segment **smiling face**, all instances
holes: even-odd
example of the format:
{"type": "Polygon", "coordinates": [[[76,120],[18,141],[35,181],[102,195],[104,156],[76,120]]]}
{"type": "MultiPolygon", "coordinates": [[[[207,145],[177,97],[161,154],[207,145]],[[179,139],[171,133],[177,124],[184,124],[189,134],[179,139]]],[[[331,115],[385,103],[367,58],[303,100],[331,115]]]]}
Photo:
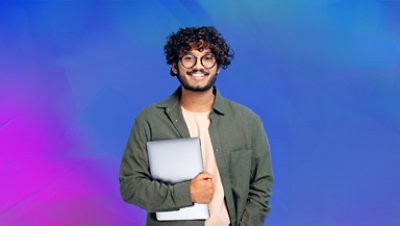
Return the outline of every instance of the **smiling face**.
{"type": "Polygon", "coordinates": [[[188,51],[181,57],[177,64],[173,64],[172,69],[177,75],[178,79],[183,87],[185,89],[196,92],[205,92],[212,88],[216,80],[216,77],[219,69],[218,65],[215,61],[215,58],[209,49],[205,49],[202,51],[194,50],[188,51]]]}

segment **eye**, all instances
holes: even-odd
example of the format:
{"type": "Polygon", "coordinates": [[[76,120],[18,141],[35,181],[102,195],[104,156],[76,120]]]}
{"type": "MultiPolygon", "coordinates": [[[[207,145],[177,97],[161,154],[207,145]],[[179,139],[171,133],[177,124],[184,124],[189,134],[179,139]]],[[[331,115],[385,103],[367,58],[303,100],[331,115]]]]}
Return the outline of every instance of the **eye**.
{"type": "Polygon", "coordinates": [[[188,62],[192,62],[195,61],[195,57],[192,55],[186,55],[182,57],[182,61],[188,62]]]}
{"type": "Polygon", "coordinates": [[[205,61],[213,61],[214,60],[214,56],[211,54],[206,54],[208,55],[204,55],[203,58],[205,61]]]}

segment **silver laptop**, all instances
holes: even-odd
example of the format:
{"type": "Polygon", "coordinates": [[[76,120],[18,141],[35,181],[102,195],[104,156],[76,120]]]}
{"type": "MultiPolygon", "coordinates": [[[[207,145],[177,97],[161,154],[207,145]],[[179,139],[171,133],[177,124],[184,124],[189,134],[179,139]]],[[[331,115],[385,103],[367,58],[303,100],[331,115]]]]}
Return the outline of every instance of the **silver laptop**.
{"type": "MultiPolygon", "coordinates": [[[[154,141],[147,142],[147,148],[151,174],[153,179],[159,180],[167,183],[172,184],[193,179],[197,174],[203,171],[203,164],[200,144],[200,140],[197,136],[196,138],[185,138],[154,141]]],[[[206,219],[209,217],[208,206],[207,204],[199,204],[195,203],[194,206],[187,207],[174,211],[170,211],[156,212],[156,218],[160,221],[183,220],[195,220],[206,219]]]]}

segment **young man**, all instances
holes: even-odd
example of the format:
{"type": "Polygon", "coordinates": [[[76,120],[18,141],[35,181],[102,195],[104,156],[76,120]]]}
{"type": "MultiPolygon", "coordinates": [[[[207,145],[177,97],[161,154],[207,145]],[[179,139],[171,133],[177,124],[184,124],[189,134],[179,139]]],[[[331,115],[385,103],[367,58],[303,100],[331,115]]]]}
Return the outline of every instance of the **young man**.
{"type": "Polygon", "coordinates": [[[170,98],[144,109],[137,117],[122,160],[119,177],[121,194],[125,201],[140,206],[148,211],[147,225],[208,225],[212,226],[233,225],[263,225],[270,208],[269,202],[273,180],[269,146],[260,118],[248,108],[233,102],[223,97],[214,85],[217,77],[221,69],[226,69],[233,57],[232,51],[220,33],[213,27],[192,27],[181,29],[177,32],[170,35],[167,43],[164,48],[168,64],[172,65],[170,74],[177,77],[181,85],[170,98]],[[180,138],[185,137],[201,137],[204,172],[199,174],[190,181],[185,181],[171,185],[153,180],[149,170],[146,141],[180,138]],[[204,221],[156,221],[155,211],[175,210],[193,205],[195,203],[208,203],[210,218],[204,221]]]}

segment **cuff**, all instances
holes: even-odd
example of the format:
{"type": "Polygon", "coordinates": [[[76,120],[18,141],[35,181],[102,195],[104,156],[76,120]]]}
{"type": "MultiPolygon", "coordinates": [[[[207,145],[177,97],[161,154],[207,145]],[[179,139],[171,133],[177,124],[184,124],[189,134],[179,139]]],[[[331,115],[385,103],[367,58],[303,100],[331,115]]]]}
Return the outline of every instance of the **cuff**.
{"type": "Polygon", "coordinates": [[[174,185],[174,197],[176,205],[177,208],[181,208],[185,207],[192,206],[194,205],[191,199],[190,188],[190,181],[183,181],[185,182],[181,182],[174,185]]]}

